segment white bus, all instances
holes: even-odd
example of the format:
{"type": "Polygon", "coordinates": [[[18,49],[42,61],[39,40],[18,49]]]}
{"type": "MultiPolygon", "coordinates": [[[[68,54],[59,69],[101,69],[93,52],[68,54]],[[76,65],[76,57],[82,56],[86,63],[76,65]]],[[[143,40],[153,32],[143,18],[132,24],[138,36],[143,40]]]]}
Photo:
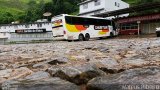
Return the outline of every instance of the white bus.
{"type": "Polygon", "coordinates": [[[90,17],[74,16],[65,14],[61,14],[63,15],[60,15],[53,17],[51,22],[52,22],[53,29],[52,30],[54,39],[64,39],[70,41],[74,40],[87,41],[91,38],[101,38],[109,36],[112,36],[110,37],[117,35],[115,25],[113,21],[105,19],[106,18],[90,17]]]}

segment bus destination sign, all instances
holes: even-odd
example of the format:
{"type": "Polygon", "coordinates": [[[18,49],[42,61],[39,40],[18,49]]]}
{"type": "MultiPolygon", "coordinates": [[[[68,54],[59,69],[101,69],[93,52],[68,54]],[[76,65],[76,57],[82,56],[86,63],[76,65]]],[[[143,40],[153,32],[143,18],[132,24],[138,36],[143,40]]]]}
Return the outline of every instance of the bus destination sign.
{"type": "Polygon", "coordinates": [[[104,30],[108,29],[108,26],[94,26],[94,29],[97,30],[104,30]]]}

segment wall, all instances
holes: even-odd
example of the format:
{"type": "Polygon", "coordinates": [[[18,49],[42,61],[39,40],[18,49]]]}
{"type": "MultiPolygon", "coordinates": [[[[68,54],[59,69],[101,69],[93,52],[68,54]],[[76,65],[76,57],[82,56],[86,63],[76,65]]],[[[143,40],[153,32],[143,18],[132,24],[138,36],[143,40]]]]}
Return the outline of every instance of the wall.
{"type": "Polygon", "coordinates": [[[8,39],[8,41],[19,41],[34,40],[41,40],[48,39],[52,39],[53,35],[52,34],[52,24],[50,23],[32,23],[30,24],[19,24],[13,25],[15,24],[5,25],[1,25],[0,28],[0,38],[5,38],[7,37],[8,39]],[[28,34],[24,33],[22,34],[20,33],[15,33],[16,30],[24,30],[26,29],[46,29],[47,32],[41,33],[26,33],[28,34]],[[4,36],[5,34],[6,36],[4,36]]]}
{"type": "Polygon", "coordinates": [[[127,8],[129,7],[129,3],[128,5],[127,3],[120,0],[103,0],[106,1],[105,4],[105,8],[106,12],[111,11],[122,9],[127,8]],[[116,7],[115,5],[115,1],[118,5],[116,7]],[[118,6],[119,6],[119,7],[118,8],[118,6]]]}
{"type": "Polygon", "coordinates": [[[95,6],[95,1],[88,2],[88,8],[86,9],[83,8],[83,4],[81,5],[80,5],[79,9],[80,7],[80,12],[78,13],[81,13],[79,14],[84,13],[96,10],[101,9],[103,9],[105,6],[105,0],[99,0],[101,1],[101,5],[95,6]]]}
{"type": "MultiPolygon", "coordinates": [[[[105,10],[101,10],[100,13],[102,13],[116,10],[126,8],[130,7],[128,6],[130,5],[120,0],[99,0],[101,1],[101,5],[95,6],[95,1],[94,0],[90,2],[88,2],[88,7],[89,8],[85,9],[83,7],[84,4],[80,5],[79,9],[80,7],[80,11],[79,14],[86,13],[88,14],[82,15],[80,16],[91,15],[95,15],[95,12],[89,13],[86,12],[96,11],[95,10],[103,9],[105,10]],[[118,6],[115,6],[115,2],[116,2],[118,6]]],[[[125,15],[120,15],[123,16],[128,16],[128,14],[123,14],[125,15]]]]}
{"type": "Polygon", "coordinates": [[[149,22],[147,23],[142,23],[140,27],[140,28],[142,32],[142,34],[151,34],[156,33],[156,28],[160,27],[160,22],[156,22],[152,23],[154,22],[150,23],[149,22]]]}
{"type": "Polygon", "coordinates": [[[52,36],[52,32],[45,32],[47,33],[42,33],[28,34],[21,34],[11,33],[11,38],[7,41],[25,41],[38,40],[45,40],[52,39],[53,35],[52,36]]]}

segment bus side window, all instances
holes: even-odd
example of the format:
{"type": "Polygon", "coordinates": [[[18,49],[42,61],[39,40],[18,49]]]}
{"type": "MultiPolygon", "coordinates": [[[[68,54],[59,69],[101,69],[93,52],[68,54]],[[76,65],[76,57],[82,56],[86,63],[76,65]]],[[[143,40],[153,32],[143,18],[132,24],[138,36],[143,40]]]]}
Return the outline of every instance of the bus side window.
{"type": "Polygon", "coordinates": [[[66,16],[65,19],[67,24],[73,24],[72,19],[72,17],[66,16]]]}

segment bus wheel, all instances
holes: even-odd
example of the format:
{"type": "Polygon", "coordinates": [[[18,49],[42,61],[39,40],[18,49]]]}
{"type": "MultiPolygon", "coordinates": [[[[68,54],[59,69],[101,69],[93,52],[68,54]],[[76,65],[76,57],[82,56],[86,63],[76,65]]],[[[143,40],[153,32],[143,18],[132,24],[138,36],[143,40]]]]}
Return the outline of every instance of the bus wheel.
{"type": "Polygon", "coordinates": [[[110,36],[111,38],[114,37],[113,33],[111,31],[110,36]]]}
{"type": "Polygon", "coordinates": [[[91,36],[87,33],[86,35],[85,33],[85,41],[89,41],[90,37],[91,36]]]}
{"type": "Polygon", "coordinates": [[[79,39],[78,37],[79,41],[84,41],[84,35],[83,34],[79,34],[79,39]]]}

